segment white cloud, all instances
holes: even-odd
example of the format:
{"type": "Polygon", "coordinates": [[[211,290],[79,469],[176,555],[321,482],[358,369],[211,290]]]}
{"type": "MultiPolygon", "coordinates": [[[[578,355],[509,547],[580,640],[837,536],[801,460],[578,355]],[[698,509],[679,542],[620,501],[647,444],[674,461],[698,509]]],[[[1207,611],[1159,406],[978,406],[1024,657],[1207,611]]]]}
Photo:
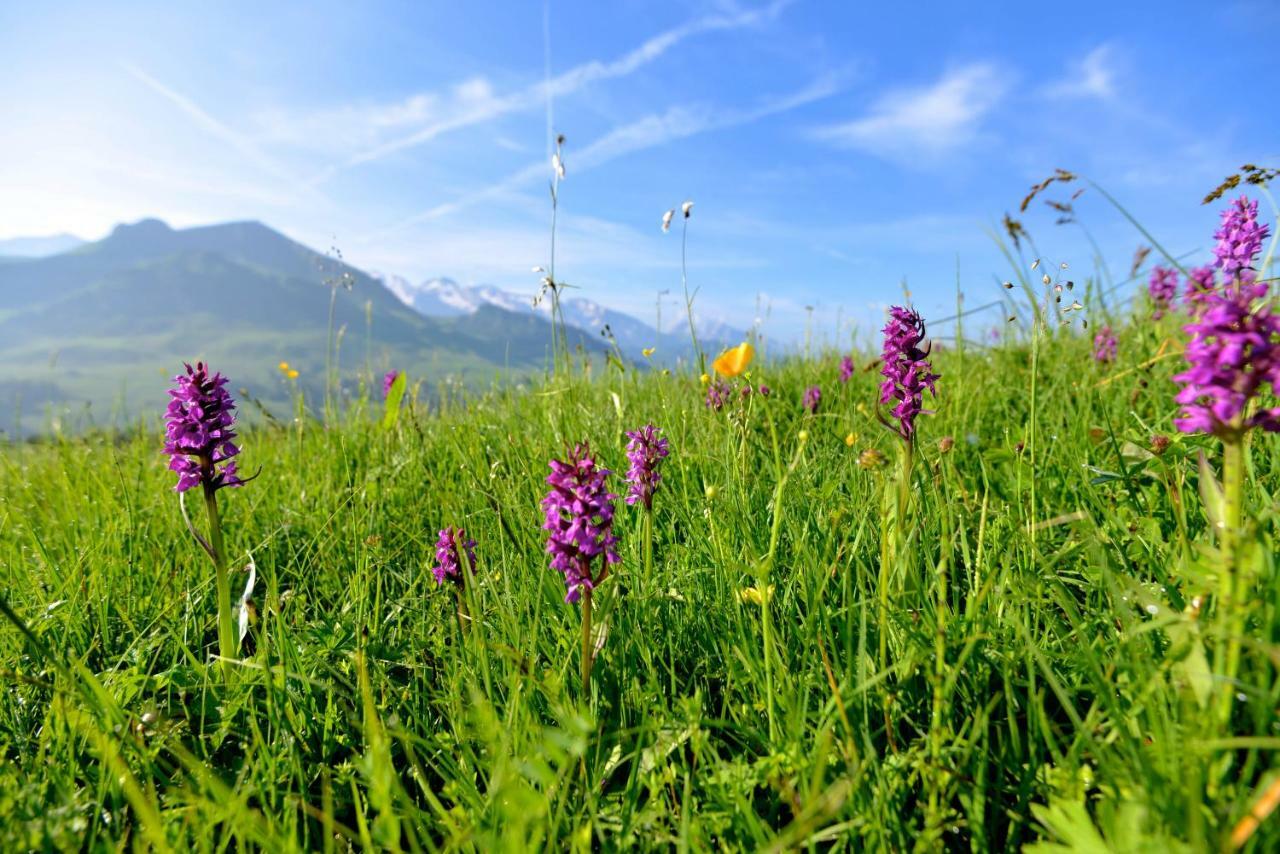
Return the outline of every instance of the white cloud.
{"type": "Polygon", "coordinates": [[[1044,94],[1052,98],[1093,98],[1104,100],[1112,98],[1115,93],[1115,75],[1113,50],[1111,46],[1104,44],[1094,49],[1083,57],[1072,62],[1067,75],[1043,88],[1044,94]]]}
{"type": "Polygon", "coordinates": [[[458,117],[481,116],[492,110],[497,97],[490,82],[482,77],[473,77],[441,92],[416,93],[391,102],[360,102],[319,109],[274,108],[260,112],[254,116],[259,138],[268,143],[323,153],[332,157],[349,157],[351,152],[376,148],[388,133],[402,134],[414,127],[448,122],[458,117]]]}
{"type": "MultiPolygon", "coordinates": [[[[659,114],[651,114],[612,130],[581,148],[569,147],[566,151],[566,165],[569,179],[623,156],[703,133],[747,124],[806,105],[833,95],[845,84],[847,74],[831,73],[820,77],[801,89],[747,109],[724,109],[702,106],[675,106],[659,114]]],[[[374,239],[425,221],[441,218],[478,203],[509,195],[532,183],[550,177],[550,166],[540,159],[496,182],[416,214],[369,238],[374,239]]]]}
{"type": "Polygon", "coordinates": [[[1005,75],[994,64],[975,63],[950,70],[930,86],[893,90],[877,98],[866,116],[847,122],[816,129],[814,137],[839,145],[862,149],[887,157],[932,158],[967,144],[977,137],[982,118],[1002,100],[1008,88],[1005,75]]]}
{"type": "Polygon", "coordinates": [[[218,140],[226,144],[241,154],[244,158],[272,176],[287,182],[294,182],[293,178],[286,169],[262,152],[251,138],[232,129],[214,117],[189,98],[173,89],[131,64],[125,63],[121,66],[135,78],[170,102],[193,121],[199,127],[218,140]]]}
{"type": "Polygon", "coordinates": [[[584,63],[558,75],[508,94],[496,95],[489,88],[458,91],[460,103],[454,108],[426,118],[425,124],[410,132],[366,147],[351,155],[341,164],[329,167],[311,180],[313,184],[323,183],[340,170],[380,159],[431,141],[444,134],[496,119],[509,113],[541,107],[555,98],[571,94],[595,82],[624,77],[657,60],[684,41],[701,34],[747,28],[765,23],[776,17],[795,0],[775,0],[766,7],[701,18],[654,36],[621,57],[607,62],[596,60],[584,63]]]}

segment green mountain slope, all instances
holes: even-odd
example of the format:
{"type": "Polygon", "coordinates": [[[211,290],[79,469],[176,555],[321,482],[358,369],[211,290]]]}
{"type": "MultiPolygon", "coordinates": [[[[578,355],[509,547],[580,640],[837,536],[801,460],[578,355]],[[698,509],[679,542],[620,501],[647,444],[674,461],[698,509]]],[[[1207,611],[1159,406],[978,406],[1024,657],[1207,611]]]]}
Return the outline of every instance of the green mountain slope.
{"type": "MultiPolygon", "coordinates": [[[[285,360],[302,373],[299,382],[315,400],[322,392],[331,297],[336,348],[345,385],[351,386],[358,370],[403,369],[431,384],[448,377],[462,381],[488,381],[500,372],[537,370],[547,364],[551,330],[543,319],[490,306],[465,318],[427,318],[405,306],[376,279],[299,244],[257,222],[241,222],[175,231],[156,219],[117,228],[108,238],[60,255],[0,264],[0,430],[29,432],[48,426],[55,416],[64,424],[115,423],[163,406],[167,378],[186,360],[205,358],[269,407],[286,399],[284,381],[276,366],[285,360]]],[[[598,353],[603,347],[585,334],[577,334],[573,343],[598,353]]]]}

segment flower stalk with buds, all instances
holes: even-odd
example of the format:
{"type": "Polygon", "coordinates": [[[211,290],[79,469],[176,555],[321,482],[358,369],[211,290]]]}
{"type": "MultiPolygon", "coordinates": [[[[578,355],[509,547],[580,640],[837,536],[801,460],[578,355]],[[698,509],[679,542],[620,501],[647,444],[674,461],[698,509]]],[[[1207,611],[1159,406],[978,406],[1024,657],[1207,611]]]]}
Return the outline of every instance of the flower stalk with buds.
{"type": "Polygon", "coordinates": [[[185,372],[174,377],[175,387],[169,391],[171,400],[166,411],[166,440],[163,451],[170,456],[169,469],[179,474],[175,489],[181,495],[195,487],[201,487],[209,525],[209,539],[203,538],[187,520],[190,531],[214,563],[219,655],[226,663],[237,657],[239,647],[231,598],[227,556],[216,493],[221,489],[242,486],[245,481],[238,476],[234,457],[240,453],[233,428],[235,404],[226,388],[227,379],[217,372],[211,373],[205,363],[197,362],[195,366],[185,365],[185,372]]]}
{"type": "Polygon", "coordinates": [[[1174,423],[1180,432],[1214,435],[1222,442],[1222,482],[1220,486],[1202,463],[1206,508],[1218,531],[1222,558],[1217,607],[1223,628],[1218,637],[1215,668],[1224,680],[1216,711],[1218,726],[1228,728],[1241,651],[1247,579],[1242,576],[1241,559],[1245,541],[1244,497],[1246,437],[1254,427],[1280,433],[1280,406],[1267,406],[1261,399],[1263,387],[1269,385],[1273,396],[1280,390],[1280,318],[1265,299],[1268,285],[1258,282],[1252,265],[1270,229],[1257,221],[1257,204],[1242,197],[1223,213],[1215,249],[1216,265],[1223,278],[1221,291],[1206,294],[1199,304],[1199,316],[1184,328],[1191,336],[1184,354],[1189,367],[1173,379],[1183,387],[1175,398],[1183,410],[1174,423]]]}

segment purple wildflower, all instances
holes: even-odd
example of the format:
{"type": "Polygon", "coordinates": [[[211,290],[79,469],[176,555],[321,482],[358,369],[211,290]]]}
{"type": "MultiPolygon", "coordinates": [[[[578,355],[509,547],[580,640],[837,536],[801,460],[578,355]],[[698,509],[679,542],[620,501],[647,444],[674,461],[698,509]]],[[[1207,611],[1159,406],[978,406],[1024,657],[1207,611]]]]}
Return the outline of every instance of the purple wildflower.
{"type": "Polygon", "coordinates": [[[1184,294],[1184,302],[1189,313],[1194,315],[1198,313],[1215,289],[1214,267],[1210,264],[1191,269],[1187,279],[1184,294]]]}
{"type": "Polygon", "coordinates": [[[1243,277],[1243,273],[1252,269],[1253,262],[1269,234],[1269,227],[1257,220],[1258,202],[1249,200],[1247,196],[1242,196],[1221,213],[1221,223],[1214,235],[1218,242],[1214,249],[1216,264],[1228,282],[1243,277]]]}
{"type": "Polygon", "coordinates": [[[770,387],[764,384],[760,384],[758,388],[758,394],[763,397],[768,397],[771,395],[771,391],[770,387]]]}
{"type": "Polygon", "coordinates": [[[225,386],[228,380],[219,373],[210,374],[205,363],[197,362],[195,368],[186,363],[186,373],[174,377],[176,388],[169,390],[171,399],[166,412],[166,440],[163,451],[171,456],[169,468],[179,475],[175,491],[182,492],[201,484],[207,492],[226,487],[240,486],[243,482],[237,477],[235,462],[231,459],[240,452],[234,442],[236,435],[233,429],[235,404],[225,386]]]}
{"type": "Polygon", "coordinates": [[[855,363],[851,356],[845,355],[840,362],[839,373],[839,380],[842,384],[846,384],[852,377],[855,371],[855,363]]]}
{"type": "Polygon", "coordinates": [[[890,319],[884,328],[883,365],[881,372],[885,379],[881,386],[880,403],[886,404],[894,400],[899,402],[892,412],[899,422],[898,433],[908,441],[912,441],[915,433],[914,421],[918,414],[932,414],[921,407],[923,392],[926,388],[936,397],[935,382],[940,376],[933,373],[928,358],[930,348],[920,349],[925,336],[925,323],[916,310],[895,306],[890,309],[890,319]]]}
{"type": "Polygon", "coordinates": [[[816,414],[821,400],[821,391],[819,386],[815,385],[807,388],[803,395],[802,404],[804,408],[812,414],[816,414]]]}
{"type": "Polygon", "coordinates": [[[384,400],[388,395],[393,385],[401,373],[397,370],[389,370],[384,376],[383,381],[383,390],[384,400]]]}
{"type": "Polygon", "coordinates": [[[653,496],[661,479],[661,475],[658,469],[662,460],[669,455],[669,441],[660,435],[661,431],[650,424],[625,434],[629,440],[626,451],[630,465],[627,475],[629,487],[626,503],[631,506],[640,501],[646,510],[652,510],[653,496]]]}
{"type": "Polygon", "coordinates": [[[549,462],[551,473],[546,480],[551,488],[541,503],[545,513],[544,529],[549,532],[547,550],[552,556],[551,567],[563,573],[567,590],[566,603],[577,603],[583,588],[592,589],[607,575],[608,565],[620,561],[615,548],[617,539],[612,532],[615,496],[607,491],[606,480],[610,471],[597,467],[586,443],[573,447],[567,461],[553,460],[549,462]],[[593,576],[592,563],[603,554],[603,564],[599,577],[593,576]]]}
{"type": "Polygon", "coordinates": [[[1148,290],[1154,306],[1153,319],[1159,320],[1168,311],[1177,295],[1178,285],[1178,275],[1175,269],[1163,266],[1156,266],[1152,271],[1149,281],[1148,290]]]}
{"type": "Polygon", "coordinates": [[[730,387],[723,381],[717,379],[710,382],[707,387],[705,401],[705,405],[709,408],[715,411],[720,411],[728,400],[731,393],[730,387]]]}
{"type": "Polygon", "coordinates": [[[437,564],[430,569],[439,586],[449,581],[461,587],[465,584],[465,577],[461,567],[461,555],[465,552],[469,571],[474,574],[476,570],[475,541],[467,538],[466,531],[460,528],[447,527],[440,530],[435,552],[437,564]]]}
{"type": "Polygon", "coordinates": [[[1184,355],[1190,367],[1172,379],[1183,387],[1175,399],[1182,407],[1182,415],[1174,421],[1177,428],[1186,433],[1202,432],[1222,436],[1237,435],[1255,425],[1272,432],[1280,431],[1280,407],[1259,407],[1251,417],[1245,415],[1250,400],[1258,396],[1264,384],[1269,384],[1273,394],[1280,392],[1280,318],[1265,304],[1251,306],[1253,298],[1265,296],[1267,287],[1261,284],[1231,288],[1224,293],[1209,296],[1200,317],[1184,329],[1192,335],[1184,355]]]}
{"type": "Polygon", "coordinates": [[[1118,341],[1110,325],[1105,325],[1094,337],[1093,359],[1100,363],[1109,363],[1115,360],[1118,348],[1118,341]]]}

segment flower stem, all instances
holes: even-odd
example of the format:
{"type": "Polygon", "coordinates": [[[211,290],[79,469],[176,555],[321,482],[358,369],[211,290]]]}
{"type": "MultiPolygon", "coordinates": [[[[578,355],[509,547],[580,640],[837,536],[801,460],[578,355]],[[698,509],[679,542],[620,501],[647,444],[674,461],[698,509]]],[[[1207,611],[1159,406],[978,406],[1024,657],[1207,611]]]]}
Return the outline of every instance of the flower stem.
{"type": "Polygon", "coordinates": [[[1240,551],[1243,521],[1244,451],[1243,436],[1233,435],[1223,438],[1223,529],[1221,537],[1222,563],[1218,608],[1220,625],[1224,627],[1217,646],[1218,658],[1218,671],[1223,681],[1217,712],[1218,725],[1224,731],[1229,728],[1232,704],[1241,651],[1240,637],[1243,631],[1243,612],[1241,608],[1240,551]]]}
{"type": "Polygon", "coordinates": [[[686,261],[688,217],[686,215],[683,220],[681,246],[681,277],[694,356],[698,359],[698,370],[699,374],[705,373],[706,369],[705,362],[705,355],[698,344],[693,312],[693,299],[689,294],[687,279],[687,266],[686,261]]]}
{"type": "Polygon", "coordinates": [[[582,689],[584,699],[589,702],[590,696],[590,681],[592,665],[592,643],[591,639],[592,627],[592,589],[584,588],[581,593],[582,619],[581,662],[582,689]]]}
{"type": "Polygon", "coordinates": [[[652,583],[653,569],[653,521],[651,508],[646,508],[643,514],[644,567],[644,580],[646,587],[652,583]]]}
{"type": "Polygon", "coordinates": [[[215,566],[215,578],[219,648],[219,654],[222,659],[224,675],[230,679],[230,660],[237,657],[237,642],[232,611],[229,573],[216,494],[216,487],[206,482],[204,489],[205,504],[209,522],[209,542],[215,566]]]}

